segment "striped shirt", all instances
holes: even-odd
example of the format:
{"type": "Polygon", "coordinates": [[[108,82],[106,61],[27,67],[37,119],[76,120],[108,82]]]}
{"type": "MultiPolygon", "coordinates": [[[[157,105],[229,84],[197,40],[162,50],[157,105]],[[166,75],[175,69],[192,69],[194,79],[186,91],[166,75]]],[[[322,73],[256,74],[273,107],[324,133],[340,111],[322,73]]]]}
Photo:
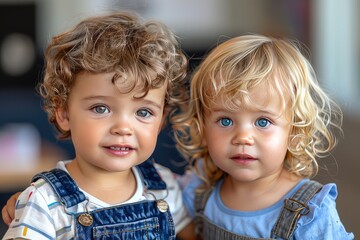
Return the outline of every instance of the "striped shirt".
{"type": "MultiPolygon", "coordinates": [[[[113,206],[94,197],[80,189],[90,201],[85,201],[66,210],[49,184],[42,179],[39,179],[26,189],[19,197],[16,204],[15,217],[10,226],[3,239],[21,238],[41,240],[42,239],[73,239],[75,224],[73,214],[85,211],[86,206],[89,212],[101,208],[105,208],[113,206]]],[[[175,228],[178,232],[192,220],[187,214],[182,201],[181,192],[180,188],[173,173],[168,169],[155,163],[154,165],[158,172],[166,183],[168,188],[168,194],[165,190],[157,191],[152,191],[153,195],[144,193],[144,187],[137,168],[132,168],[137,182],[137,188],[135,194],[128,200],[121,204],[132,203],[148,199],[163,198],[168,202],[173,219],[174,219],[175,228]]],[[[67,161],[61,161],[57,164],[57,168],[67,171],[65,165],[67,161]]]]}

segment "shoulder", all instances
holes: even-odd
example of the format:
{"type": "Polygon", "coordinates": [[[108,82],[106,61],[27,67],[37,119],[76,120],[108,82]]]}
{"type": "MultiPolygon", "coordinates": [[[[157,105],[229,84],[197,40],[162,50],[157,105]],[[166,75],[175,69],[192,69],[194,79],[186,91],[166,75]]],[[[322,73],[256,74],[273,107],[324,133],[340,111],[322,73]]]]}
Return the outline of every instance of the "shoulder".
{"type": "Polygon", "coordinates": [[[166,183],[168,187],[175,184],[175,185],[177,184],[176,175],[168,168],[164,166],[157,163],[154,163],[154,166],[161,178],[166,183]]]}
{"type": "Polygon", "coordinates": [[[308,239],[353,239],[354,237],[352,233],[346,232],[345,228],[342,223],[336,208],[336,199],[338,195],[337,188],[336,184],[331,183],[329,184],[325,184],[319,192],[315,194],[308,204],[310,211],[308,214],[301,217],[298,223],[298,227],[295,233],[297,236],[308,239]]]}
{"type": "Polygon", "coordinates": [[[36,199],[44,199],[45,202],[51,201],[51,199],[55,197],[56,199],[56,195],[52,188],[50,184],[45,181],[44,179],[40,178],[32,183],[29,187],[24,190],[19,197],[19,200],[33,201],[36,199]]]}
{"type": "Polygon", "coordinates": [[[189,169],[180,179],[181,185],[183,189],[183,197],[184,203],[189,212],[189,213],[193,218],[195,215],[195,195],[196,191],[204,182],[194,171],[190,170],[189,169]]]}
{"type": "Polygon", "coordinates": [[[176,201],[178,197],[181,197],[181,189],[177,180],[177,175],[174,173],[168,168],[159,164],[155,163],[154,166],[162,181],[166,182],[166,191],[163,190],[153,191],[156,192],[157,197],[166,197],[165,199],[168,201],[172,202],[176,201]]]}
{"type": "Polygon", "coordinates": [[[41,172],[34,176],[34,179],[30,186],[25,189],[20,195],[17,202],[20,206],[24,205],[24,207],[30,208],[35,206],[40,208],[48,209],[60,204],[61,201],[53,188],[50,183],[47,182],[41,175],[46,172],[41,172]]]}
{"type": "Polygon", "coordinates": [[[309,206],[311,210],[313,210],[310,215],[312,216],[307,218],[307,221],[310,221],[316,217],[316,215],[323,214],[328,213],[326,214],[331,214],[335,212],[336,210],[336,199],[338,195],[337,188],[336,184],[332,183],[329,184],[326,184],[322,186],[321,190],[313,196],[313,197],[309,202],[309,206]]]}
{"type": "Polygon", "coordinates": [[[52,213],[52,201],[56,198],[52,192],[49,184],[42,179],[39,179],[23,191],[18,198],[16,203],[14,220],[11,224],[5,238],[3,239],[11,239],[24,236],[24,232],[26,235],[26,239],[44,239],[55,238],[56,234],[54,230],[55,223],[54,218],[55,214],[52,213]]]}

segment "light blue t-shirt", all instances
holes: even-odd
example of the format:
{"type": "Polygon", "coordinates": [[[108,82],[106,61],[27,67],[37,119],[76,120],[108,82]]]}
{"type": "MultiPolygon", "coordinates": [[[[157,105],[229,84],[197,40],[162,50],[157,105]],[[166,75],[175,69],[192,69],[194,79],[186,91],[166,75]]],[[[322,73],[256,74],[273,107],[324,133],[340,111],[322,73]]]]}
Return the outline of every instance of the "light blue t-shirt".
{"type": "MultiPolygon", "coordinates": [[[[289,192],[278,202],[271,206],[261,210],[248,212],[233,210],[224,205],[220,197],[219,191],[222,181],[219,182],[210,196],[207,202],[204,213],[213,223],[219,226],[237,234],[255,238],[269,238],[271,234],[272,229],[276,222],[282,210],[284,199],[292,196],[308,179],[303,179],[289,192]]],[[[337,188],[334,183],[324,185],[322,189],[308,203],[310,210],[308,214],[301,217],[297,223],[297,227],[292,239],[304,239],[309,240],[313,239],[320,240],[340,240],[354,239],[353,233],[348,233],[341,222],[336,207],[337,188]]],[[[195,213],[194,201],[195,197],[195,190],[203,181],[193,173],[185,186],[183,193],[184,202],[191,216],[194,217],[195,213]]]]}

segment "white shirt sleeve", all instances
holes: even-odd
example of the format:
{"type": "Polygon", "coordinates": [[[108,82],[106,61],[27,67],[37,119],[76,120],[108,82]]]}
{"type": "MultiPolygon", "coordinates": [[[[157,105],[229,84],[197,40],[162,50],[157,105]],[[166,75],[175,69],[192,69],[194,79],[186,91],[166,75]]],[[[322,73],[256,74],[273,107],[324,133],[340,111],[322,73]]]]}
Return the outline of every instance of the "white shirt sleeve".
{"type": "Polygon", "coordinates": [[[174,173],[169,169],[159,164],[155,164],[155,168],[156,168],[163,181],[165,181],[167,185],[168,191],[168,196],[164,199],[168,202],[172,216],[174,221],[175,227],[176,232],[179,232],[193,220],[188,213],[184,205],[182,197],[182,192],[175,173],[174,173]]]}
{"type": "Polygon", "coordinates": [[[10,225],[8,230],[2,239],[24,238],[25,239],[56,239],[56,231],[54,227],[54,220],[52,215],[48,206],[49,204],[37,187],[33,186],[29,186],[26,190],[22,192],[17,201],[16,206],[15,215],[14,219],[10,225]]]}

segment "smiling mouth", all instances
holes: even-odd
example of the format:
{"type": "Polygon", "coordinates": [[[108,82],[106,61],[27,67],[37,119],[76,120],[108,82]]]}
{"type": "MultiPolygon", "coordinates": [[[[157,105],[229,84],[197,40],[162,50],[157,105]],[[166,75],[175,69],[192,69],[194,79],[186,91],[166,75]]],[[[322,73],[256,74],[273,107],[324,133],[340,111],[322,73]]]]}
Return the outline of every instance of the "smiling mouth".
{"type": "Polygon", "coordinates": [[[106,147],[108,153],[112,154],[112,155],[124,157],[129,155],[135,151],[136,149],[130,146],[110,146],[106,147]]]}
{"type": "Polygon", "coordinates": [[[111,150],[120,151],[127,151],[132,149],[129,147],[110,147],[111,150]]]}

